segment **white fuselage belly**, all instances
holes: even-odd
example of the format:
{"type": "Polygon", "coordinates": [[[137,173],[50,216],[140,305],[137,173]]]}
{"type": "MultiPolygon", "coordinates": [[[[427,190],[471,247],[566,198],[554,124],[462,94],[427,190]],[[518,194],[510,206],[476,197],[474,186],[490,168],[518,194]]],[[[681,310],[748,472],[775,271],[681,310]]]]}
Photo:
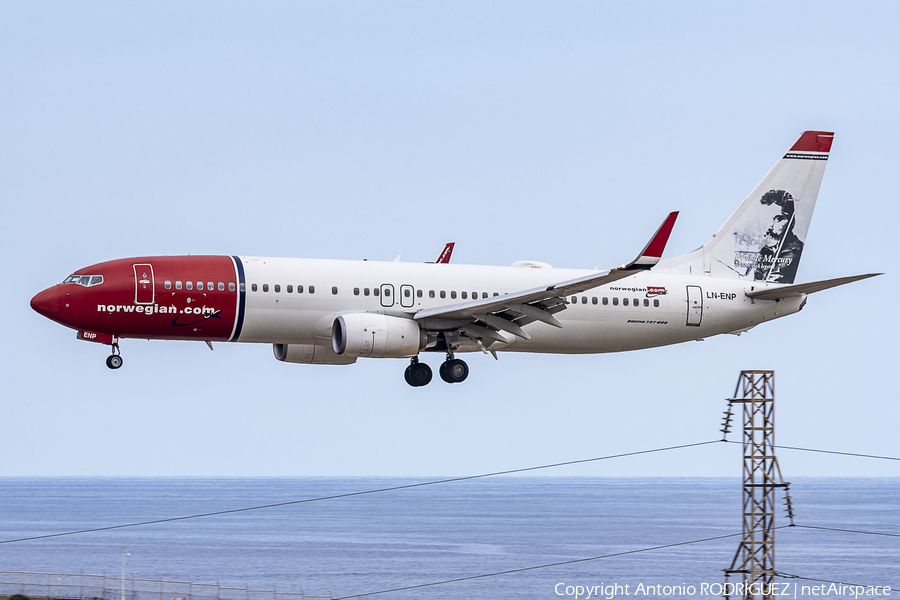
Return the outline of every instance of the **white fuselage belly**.
{"type": "MultiPolygon", "coordinates": [[[[412,317],[418,310],[462,303],[462,291],[472,300],[472,294],[495,296],[568,280],[591,273],[587,270],[305,259],[241,257],[246,275],[246,307],[243,328],[237,341],[255,343],[312,344],[330,346],[332,322],[339,314],[362,311],[412,317]]],[[[666,345],[747,329],[763,322],[799,311],[806,297],[775,301],[753,301],[744,294],[752,286],[744,281],[646,271],[608,285],[583,292],[555,317],[564,325],[561,329],[536,321],[525,326],[530,341],[504,333],[509,344],[493,344],[492,350],[549,353],[604,353],[666,345]]],[[[478,349],[473,347],[460,347],[461,351],[478,349]]]]}

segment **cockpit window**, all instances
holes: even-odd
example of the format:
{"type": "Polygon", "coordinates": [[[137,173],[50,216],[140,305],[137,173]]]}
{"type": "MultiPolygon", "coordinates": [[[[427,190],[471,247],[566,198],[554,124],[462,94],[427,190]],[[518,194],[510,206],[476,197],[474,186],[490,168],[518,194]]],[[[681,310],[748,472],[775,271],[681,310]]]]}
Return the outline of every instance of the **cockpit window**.
{"type": "Polygon", "coordinates": [[[87,287],[98,285],[103,283],[103,275],[70,275],[65,279],[63,283],[73,283],[87,287]]]}

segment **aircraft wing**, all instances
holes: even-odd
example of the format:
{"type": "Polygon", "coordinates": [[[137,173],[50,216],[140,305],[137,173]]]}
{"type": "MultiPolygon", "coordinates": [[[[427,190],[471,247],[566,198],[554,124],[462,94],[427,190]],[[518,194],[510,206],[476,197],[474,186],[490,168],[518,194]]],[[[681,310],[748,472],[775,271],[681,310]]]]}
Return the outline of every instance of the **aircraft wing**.
{"type": "Polygon", "coordinates": [[[747,292],[745,295],[753,299],[770,300],[777,300],[816,292],[880,275],[883,273],[870,273],[868,274],[850,276],[800,284],[782,286],[747,292]]]}
{"type": "Polygon", "coordinates": [[[635,259],[626,265],[607,271],[596,272],[582,277],[526,290],[467,302],[421,310],[415,313],[414,318],[428,329],[462,329],[469,337],[501,342],[507,341],[495,331],[502,330],[527,340],[531,338],[521,327],[537,320],[558,327],[563,327],[553,314],[566,308],[566,296],[574,294],[616,281],[651,268],[659,262],[678,214],[677,210],[669,214],[649,242],[635,259]]]}

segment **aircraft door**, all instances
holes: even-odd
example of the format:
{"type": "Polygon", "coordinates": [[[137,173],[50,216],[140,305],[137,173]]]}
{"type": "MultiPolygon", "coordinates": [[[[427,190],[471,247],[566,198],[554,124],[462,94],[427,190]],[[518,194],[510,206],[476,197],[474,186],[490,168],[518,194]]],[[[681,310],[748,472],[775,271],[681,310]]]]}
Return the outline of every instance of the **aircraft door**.
{"type": "Polygon", "coordinates": [[[408,308],[414,306],[414,289],[412,285],[402,285],[400,288],[400,303],[402,307],[408,308]]]}
{"type": "Polygon", "coordinates": [[[394,305],[394,286],[391,284],[382,284],[380,287],[381,306],[386,307],[390,307],[394,305]]]}
{"type": "Polygon", "coordinates": [[[145,305],[154,303],[155,295],[154,277],[153,272],[152,265],[148,264],[134,264],[133,267],[135,279],[135,304],[145,305]]]}
{"type": "Polygon", "coordinates": [[[703,308],[702,301],[702,289],[698,286],[689,285],[687,288],[687,313],[686,326],[700,326],[703,308]]]}

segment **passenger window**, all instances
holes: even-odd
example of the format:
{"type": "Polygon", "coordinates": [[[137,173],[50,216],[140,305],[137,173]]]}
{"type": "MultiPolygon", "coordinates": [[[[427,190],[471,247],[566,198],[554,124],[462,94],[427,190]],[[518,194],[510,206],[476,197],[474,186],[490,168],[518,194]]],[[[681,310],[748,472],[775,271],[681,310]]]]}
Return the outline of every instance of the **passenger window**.
{"type": "Polygon", "coordinates": [[[429,298],[434,298],[435,296],[435,291],[433,290],[429,290],[429,298]]]}
{"type": "Polygon", "coordinates": [[[456,291],[451,291],[450,294],[451,299],[456,299],[457,295],[456,291]]]}
{"type": "Polygon", "coordinates": [[[596,297],[592,297],[592,303],[593,305],[597,305],[598,303],[598,298],[596,297]]]}
{"type": "Polygon", "coordinates": [[[198,291],[202,291],[204,289],[204,285],[202,281],[198,281],[197,284],[197,289],[198,291]]]}
{"type": "Polygon", "coordinates": [[[608,305],[608,297],[603,297],[602,299],[602,303],[604,306],[608,305]]]}
{"type": "Polygon", "coordinates": [[[263,284],[262,289],[263,292],[268,292],[269,290],[269,286],[266,282],[266,284],[263,284]]]}
{"type": "Polygon", "coordinates": [[[364,288],[363,292],[365,297],[370,295],[370,289],[368,288],[364,288]]]}
{"type": "Polygon", "coordinates": [[[478,297],[478,293],[476,292],[472,292],[471,296],[473,300],[476,300],[478,297]]]}
{"type": "Polygon", "coordinates": [[[488,293],[486,292],[482,292],[482,298],[488,298],[488,293]]]}
{"type": "Polygon", "coordinates": [[[212,282],[207,282],[207,290],[212,291],[214,290],[214,283],[212,282]]]}
{"type": "Polygon", "coordinates": [[[225,286],[223,282],[219,282],[217,286],[218,291],[223,291],[225,290],[225,286]]]}
{"type": "Polygon", "coordinates": [[[298,285],[297,288],[297,292],[298,294],[302,294],[304,291],[304,286],[302,285],[298,285]]]}
{"type": "Polygon", "coordinates": [[[587,297],[582,297],[582,304],[587,304],[587,297]]]}
{"type": "Polygon", "coordinates": [[[332,293],[333,295],[337,295],[338,293],[338,287],[334,286],[332,288],[332,293]]]}
{"type": "Polygon", "coordinates": [[[442,298],[442,299],[446,298],[446,292],[442,290],[441,292],[440,290],[440,298],[442,298]]]}
{"type": "Polygon", "coordinates": [[[499,293],[498,292],[494,292],[493,295],[495,297],[499,296],[499,293]]]}
{"type": "Polygon", "coordinates": [[[411,295],[410,291],[407,287],[405,290],[404,288],[404,297],[405,297],[409,298],[411,295]]]}
{"type": "Polygon", "coordinates": [[[235,285],[233,282],[229,282],[228,285],[228,289],[230,292],[234,292],[236,288],[235,289],[235,285]]]}
{"type": "Polygon", "coordinates": [[[286,292],[289,294],[293,293],[293,286],[291,285],[287,285],[286,288],[286,292]]]}
{"type": "Polygon", "coordinates": [[[251,291],[253,292],[257,292],[258,290],[258,286],[256,283],[252,283],[254,284],[251,284],[251,291]]]}
{"type": "Polygon", "coordinates": [[[635,307],[639,307],[640,305],[640,301],[638,298],[634,298],[636,299],[633,299],[633,304],[635,307]]]}
{"type": "Polygon", "coordinates": [[[175,289],[177,290],[181,290],[182,288],[182,282],[180,281],[176,281],[175,284],[175,289]]]}
{"type": "Polygon", "coordinates": [[[573,304],[577,304],[577,296],[572,296],[571,299],[570,303],[573,304]]]}
{"type": "Polygon", "coordinates": [[[629,300],[626,296],[626,298],[623,298],[622,302],[624,306],[628,306],[629,304],[629,300]]]}
{"type": "Polygon", "coordinates": [[[614,306],[616,306],[620,303],[619,302],[617,297],[613,297],[612,302],[614,306]]]}
{"type": "Polygon", "coordinates": [[[418,298],[422,298],[423,296],[423,292],[420,288],[416,293],[418,298]]]}
{"type": "Polygon", "coordinates": [[[649,307],[649,301],[648,299],[644,299],[643,302],[644,307],[649,307]]]}
{"type": "Polygon", "coordinates": [[[462,291],[461,294],[461,298],[463,299],[467,299],[467,295],[468,295],[466,291],[462,291]]]}
{"type": "Polygon", "coordinates": [[[380,295],[380,289],[376,287],[377,288],[373,288],[373,295],[377,297],[380,295]]]}
{"type": "Polygon", "coordinates": [[[274,292],[279,293],[280,293],[281,289],[281,288],[280,284],[275,284],[274,287],[274,292]]]}
{"type": "Polygon", "coordinates": [[[172,288],[172,282],[168,280],[164,282],[164,288],[168,290],[172,288]]]}
{"type": "Polygon", "coordinates": [[[185,285],[186,290],[193,290],[193,282],[189,281],[187,281],[185,285]]]}
{"type": "Polygon", "coordinates": [[[654,299],[653,303],[654,307],[659,307],[659,301],[658,299],[654,299]]]}
{"type": "Polygon", "coordinates": [[[357,296],[360,294],[360,288],[356,287],[353,290],[354,295],[357,296]]]}
{"type": "MultiPolygon", "coordinates": [[[[246,292],[246,284],[244,283],[240,283],[240,291],[242,292],[246,292]]],[[[233,284],[229,284],[232,285],[233,287],[233,284]]]]}
{"type": "Polygon", "coordinates": [[[310,294],[314,294],[315,292],[315,286],[311,285],[310,285],[308,289],[308,290],[310,294]]]}

